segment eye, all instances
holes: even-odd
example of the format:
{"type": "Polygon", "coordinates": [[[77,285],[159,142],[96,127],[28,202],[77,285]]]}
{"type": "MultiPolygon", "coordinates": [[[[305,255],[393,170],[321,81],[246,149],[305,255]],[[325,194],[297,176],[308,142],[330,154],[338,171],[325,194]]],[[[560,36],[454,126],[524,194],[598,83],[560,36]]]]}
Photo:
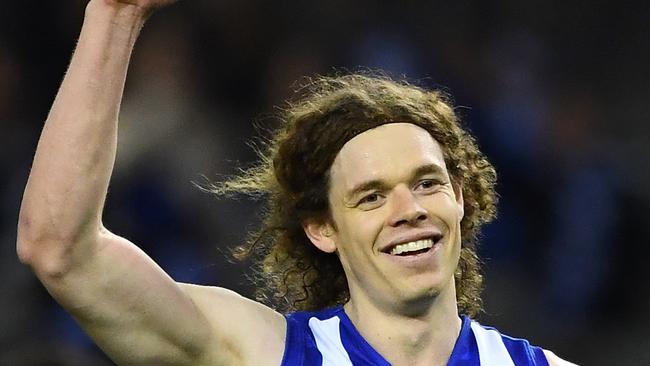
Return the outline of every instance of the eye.
{"type": "Polygon", "coordinates": [[[425,180],[419,185],[423,188],[432,188],[434,185],[434,181],[432,180],[425,180]]]}
{"type": "Polygon", "coordinates": [[[373,193],[363,197],[359,202],[360,204],[367,203],[373,203],[378,201],[379,200],[379,196],[377,193],[373,193]]]}
{"type": "Polygon", "coordinates": [[[363,210],[369,210],[380,207],[384,201],[384,197],[379,193],[371,193],[362,197],[357,204],[357,207],[363,210]]]}
{"type": "Polygon", "coordinates": [[[425,179],[420,181],[416,187],[416,189],[431,190],[439,186],[441,186],[445,184],[447,184],[437,179],[425,179]]]}

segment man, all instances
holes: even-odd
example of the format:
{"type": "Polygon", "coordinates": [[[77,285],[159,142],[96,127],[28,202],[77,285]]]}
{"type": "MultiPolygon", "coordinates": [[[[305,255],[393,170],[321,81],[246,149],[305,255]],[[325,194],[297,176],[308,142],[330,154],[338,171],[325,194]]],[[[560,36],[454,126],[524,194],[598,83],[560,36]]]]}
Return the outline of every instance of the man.
{"type": "Polygon", "coordinates": [[[95,341],[119,365],[441,365],[445,364],[522,365],[568,364],[549,352],[482,327],[458,312],[473,316],[480,307],[480,278],[472,243],[479,226],[494,216],[494,171],[458,124],[452,110],[439,94],[381,79],[358,76],[319,79],[310,87],[311,94],[287,112],[285,128],[279,131],[259,166],[240,177],[215,188],[218,193],[248,192],[268,194],[268,213],[262,230],[248,249],[266,254],[261,266],[275,297],[288,303],[287,309],[319,311],[283,314],[224,289],[176,283],[135,245],[104,228],[101,215],[116,152],[117,120],[130,53],[144,22],[154,9],[170,4],[172,0],[90,0],[78,45],[42,133],[21,207],[17,248],[20,259],[30,265],[55,299],[68,310],[95,341]]]}

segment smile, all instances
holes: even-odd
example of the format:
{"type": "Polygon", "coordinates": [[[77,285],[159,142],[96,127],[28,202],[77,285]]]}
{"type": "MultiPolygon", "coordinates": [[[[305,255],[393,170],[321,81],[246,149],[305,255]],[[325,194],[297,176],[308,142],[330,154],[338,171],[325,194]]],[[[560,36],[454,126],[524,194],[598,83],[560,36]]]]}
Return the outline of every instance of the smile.
{"type": "Polygon", "coordinates": [[[404,255],[417,254],[432,248],[434,243],[432,239],[425,239],[421,240],[413,241],[403,244],[399,244],[392,248],[390,252],[391,255],[404,255]]]}
{"type": "Polygon", "coordinates": [[[393,256],[398,256],[402,257],[415,256],[429,252],[432,248],[436,248],[438,243],[442,240],[443,236],[440,232],[434,231],[430,231],[426,232],[422,232],[418,234],[405,236],[396,239],[393,243],[388,245],[383,249],[381,251],[386,254],[393,256]]]}

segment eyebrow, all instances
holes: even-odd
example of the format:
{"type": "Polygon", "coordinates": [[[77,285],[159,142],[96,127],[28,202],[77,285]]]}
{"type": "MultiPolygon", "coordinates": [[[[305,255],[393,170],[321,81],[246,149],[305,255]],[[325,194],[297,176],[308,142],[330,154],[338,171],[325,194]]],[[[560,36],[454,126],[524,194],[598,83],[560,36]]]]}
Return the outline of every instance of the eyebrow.
{"type": "MultiPolygon", "coordinates": [[[[384,191],[391,185],[384,181],[375,179],[359,183],[345,194],[346,199],[351,199],[363,192],[374,190],[384,191]]],[[[441,175],[445,176],[445,170],[440,166],[436,164],[428,164],[417,167],[412,173],[408,181],[413,181],[419,177],[429,174],[441,175]]]]}

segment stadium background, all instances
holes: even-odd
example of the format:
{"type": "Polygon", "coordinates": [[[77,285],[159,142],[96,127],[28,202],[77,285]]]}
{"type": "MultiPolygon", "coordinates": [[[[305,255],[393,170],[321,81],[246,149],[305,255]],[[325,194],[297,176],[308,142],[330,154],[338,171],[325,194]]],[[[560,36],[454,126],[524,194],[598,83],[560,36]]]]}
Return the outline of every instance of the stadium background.
{"type": "MultiPolygon", "coordinates": [[[[120,145],[105,214],[106,226],[138,244],[177,280],[224,286],[251,295],[244,276],[246,267],[226,262],[227,247],[241,242],[247,230],[255,227],[259,206],[253,202],[216,200],[195,188],[191,182],[231,174],[255,158],[247,144],[257,133],[253,123],[273,127],[272,112],[291,93],[293,82],[302,76],[342,69],[377,68],[451,93],[465,122],[499,170],[500,217],[485,229],[481,249],[486,271],[485,312],[479,319],[510,334],[527,338],[577,363],[588,365],[650,365],[650,294],[648,256],[650,212],[649,136],[649,7],[642,2],[570,1],[459,1],[455,2],[297,1],[187,1],[155,15],[145,28],[132,61],[121,118],[120,145]]],[[[0,365],[111,365],[15,256],[15,230],[21,197],[38,136],[65,69],[81,25],[85,0],[48,2],[4,2],[0,7],[0,152],[0,365]]]]}

